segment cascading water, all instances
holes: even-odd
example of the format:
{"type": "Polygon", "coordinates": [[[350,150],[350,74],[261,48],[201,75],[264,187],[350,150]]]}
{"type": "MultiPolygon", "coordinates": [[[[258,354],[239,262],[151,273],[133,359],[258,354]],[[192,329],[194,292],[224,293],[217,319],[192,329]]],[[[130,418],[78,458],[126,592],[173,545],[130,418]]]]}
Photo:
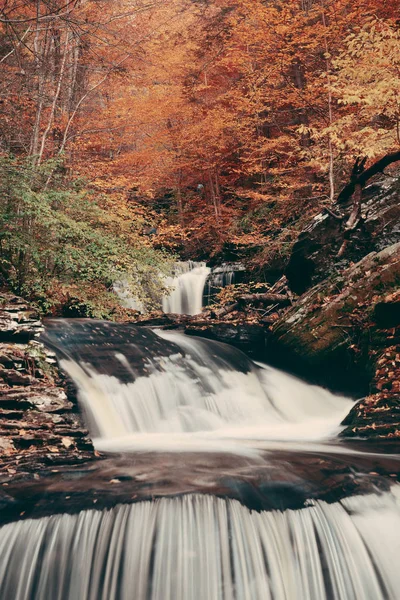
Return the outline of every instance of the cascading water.
{"type": "Polygon", "coordinates": [[[241,276],[245,270],[244,266],[239,263],[225,263],[212,269],[205,283],[203,294],[203,302],[204,306],[208,306],[215,301],[217,295],[221,289],[239,282],[242,280],[241,276]]]}
{"type": "MultiPolygon", "coordinates": [[[[400,586],[399,554],[400,488],[391,481],[377,479],[376,455],[334,445],[333,438],[352,402],[266,366],[253,363],[242,353],[226,345],[170,332],[153,332],[132,326],[82,320],[48,322],[46,340],[60,352],[61,364],[74,381],[98,449],[114,452],[124,450],[116,479],[106,467],[107,487],[127,485],[126,503],[107,510],[87,510],[11,523],[0,528],[0,599],[37,600],[396,600],[400,586]],[[334,482],[335,465],[345,479],[345,491],[334,490],[329,502],[324,501],[312,481],[303,480],[308,468],[318,472],[319,486],[334,482]],[[153,500],[141,500],[135,491],[140,483],[148,498],[155,497],[154,479],[159,477],[167,490],[169,481],[178,492],[153,500]],[[349,462],[352,452],[359,457],[363,472],[337,459],[341,452],[349,462]],[[215,480],[215,495],[209,495],[212,464],[221,477],[215,480]],[[136,465],[147,456],[148,467],[141,470],[136,465]],[[360,485],[364,495],[348,495],[360,485]],[[331,438],[330,447],[321,440],[331,438]],[[197,458],[207,452],[200,465],[197,458]]],[[[70,502],[68,490],[63,506],[70,502]]]]}
{"type": "Polygon", "coordinates": [[[352,498],[331,505],[318,501],[306,509],[254,513],[236,501],[196,495],[116,507],[110,511],[85,511],[76,516],[66,515],[8,525],[0,529],[0,598],[17,600],[112,600],[262,600],[397,600],[400,579],[397,561],[399,546],[397,534],[400,523],[399,492],[397,488],[379,497],[369,496],[352,498]]]}
{"type": "MultiPolygon", "coordinates": [[[[206,263],[188,261],[175,264],[173,277],[166,278],[165,283],[166,287],[170,289],[170,293],[162,298],[161,302],[163,312],[169,314],[180,314],[195,315],[201,313],[203,307],[211,303],[220,289],[235,282],[235,273],[244,269],[241,265],[224,265],[212,269],[206,266],[206,263]]],[[[124,306],[142,313],[146,313],[146,306],[132,294],[126,282],[120,281],[114,283],[114,290],[124,306]]]]}
{"type": "Polygon", "coordinates": [[[178,263],[175,268],[175,277],[167,280],[165,284],[173,289],[169,296],[165,296],[162,303],[164,313],[196,315],[201,312],[203,304],[203,291],[206,280],[211,270],[203,263],[198,263],[190,261],[186,263],[178,263]]]}
{"type": "MultiPolygon", "coordinates": [[[[222,447],[224,440],[255,439],[296,440],[327,438],[338,429],[338,425],[350,409],[351,403],[348,399],[334,395],[320,388],[308,385],[295,378],[269,367],[256,365],[237,350],[217,342],[188,337],[172,332],[157,332],[162,338],[175,344],[176,351],[169,356],[148,358],[145,363],[145,375],[132,378],[132,382],[121,382],[118,378],[99,373],[88,362],[80,366],[75,360],[62,360],[61,365],[77,384],[81,399],[98,436],[95,440],[97,447],[104,450],[120,450],[161,445],[181,449],[196,446],[205,448],[214,440],[222,447]]],[[[115,358],[128,373],[132,371],[129,356],[117,352],[115,358]]]]}

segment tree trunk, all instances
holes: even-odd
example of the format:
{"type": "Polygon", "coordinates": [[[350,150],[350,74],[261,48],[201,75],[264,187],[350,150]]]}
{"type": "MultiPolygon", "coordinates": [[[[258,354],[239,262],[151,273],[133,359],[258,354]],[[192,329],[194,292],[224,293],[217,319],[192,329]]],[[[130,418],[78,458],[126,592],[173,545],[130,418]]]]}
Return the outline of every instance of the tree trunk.
{"type": "Polygon", "coordinates": [[[215,215],[218,219],[219,213],[218,208],[217,199],[212,176],[211,170],[209,168],[208,173],[208,178],[210,194],[211,199],[214,207],[215,215]]]}
{"type": "Polygon", "coordinates": [[[359,183],[363,187],[370,178],[379,173],[383,173],[385,168],[391,164],[400,160],[400,150],[386,155],[381,159],[377,161],[367,169],[363,171],[355,177],[351,178],[349,183],[344,187],[338,196],[336,203],[341,204],[347,202],[352,196],[355,190],[355,186],[359,183]]]}
{"type": "Polygon", "coordinates": [[[57,85],[55,91],[50,114],[47,125],[42,137],[40,148],[38,156],[38,164],[40,164],[42,160],[46,142],[50,130],[53,123],[58,101],[60,95],[62,83],[63,81],[66,63],[69,47],[69,31],[67,30],[65,37],[64,51],[62,61],[59,72],[57,85]]]}
{"type": "MultiPolygon", "coordinates": [[[[328,91],[328,111],[329,125],[332,126],[333,122],[332,98],[331,81],[331,74],[330,76],[331,67],[329,59],[329,50],[328,41],[326,35],[326,31],[327,25],[326,20],[324,3],[322,2],[321,6],[322,10],[322,22],[324,29],[324,41],[326,60],[326,67],[328,91]]],[[[329,168],[330,203],[333,204],[335,196],[334,167],[334,159],[332,139],[329,133],[328,140],[329,168]]]]}
{"type": "Polygon", "coordinates": [[[357,183],[355,186],[355,190],[353,196],[353,203],[352,210],[350,214],[349,218],[345,225],[344,234],[344,240],[337,254],[338,258],[342,257],[346,250],[351,233],[356,230],[360,222],[361,218],[361,213],[362,191],[363,189],[361,184],[357,183]]]}

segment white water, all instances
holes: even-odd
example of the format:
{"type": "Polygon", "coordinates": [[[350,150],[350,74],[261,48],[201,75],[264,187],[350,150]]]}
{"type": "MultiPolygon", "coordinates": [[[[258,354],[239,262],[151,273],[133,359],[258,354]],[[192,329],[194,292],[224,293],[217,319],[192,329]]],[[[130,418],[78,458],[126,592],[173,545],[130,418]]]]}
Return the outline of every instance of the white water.
{"type": "Polygon", "coordinates": [[[243,266],[239,263],[234,263],[232,264],[223,264],[217,267],[213,268],[210,275],[207,279],[203,294],[205,300],[205,304],[208,305],[214,301],[215,295],[219,290],[235,283],[236,277],[236,273],[245,270],[243,266]]]}
{"type": "Polygon", "coordinates": [[[211,269],[207,267],[205,263],[197,263],[190,261],[186,263],[178,263],[176,266],[176,274],[174,278],[167,279],[166,286],[172,288],[170,295],[163,298],[162,306],[164,313],[181,314],[195,315],[201,313],[203,300],[203,292],[206,281],[211,269]]]}
{"type": "MultiPolygon", "coordinates": [[[[400,553],[400,487],[396,485],[383,494],[356,496],[331,504],[321,501],[307,501],[305,509],[255,512],[235,500],[196,494],[140,502],[101,511],[90,510],[13,523],[0,528],[0,600],[397,600],[400,587],[398,560],[400,553]]],[[[105,450],[186,450],[208,452],[207,463],[215,460],[211,452],[227,452],[256,455],[261,462],[243,460],[245,465],[257,465],[269,460],[271,452],[285,450],[285,466],[273,466],[273,480],[257,471],[251,485],[273,495],[273,485],[290,481],[290,452],[311,451],[317,464],[330,448],[308,442],[327,439],[336,433],[352,402],[269,367],[251,362],[241,353],[225,345],[175,333],[158,332],[170,355],[146,360],[144,371],[149,375],[134,377],[143,354],[129,348],[140,344],[141,336],[121,338],[126,355],[115,350],[116,330],[97,324],[80,338],[89,361],[91,342],[98,370],[113,351],[107,372],[119,373],[123,380],[100,372],[87,363],[64,359],[62,365],[77,385],[92,433],[97,432],[96,447],[105,450]],[[109,351],[102,354],[95,345],[99,337],[109,351]],[[136,357],[135,366],[130,364],[129,357],[136,357]],[[267,453],[257,450],[267,446],[267,453]]],[[[197,490],[207,475],[194,467],[197,490]]],[[[159,348],[148,336],[143,335],[143,346],[159,348]]],[[[239,463],[236,474],[231,487],[242,482],[239,463]]],[[[348,451],[344,446],[334,448],[334,456],[348,451]]],[[[185,468],[191,469],[191,455],[187,453],[185,468]]],[[[346,480],[350,484],[358,477],[350,472],[346,480]]],[[[136,457],[131,454],[124,459],[134,463],[136,457]]],[[[170,477],[179,480],[179,468],[170,477]]],[[[188,489],[182,480],[183,495],[188,489]]],[[[174,471],[174,460],[167,467],[174,471]]]]}
{"type": "Polygon", "coordinates": [[[330,505],[319,500],[306,509],[254,513],[236,501],[197,495],[122,506],[103,512],[86,511],[74,516],[64,515],[9,524],[0,529],[0,597],[5,600],[318,600],[395,600],[399,598],[400,574],[398,563],[400,548],[400,506],[398,487],[380,496],[356,497],[330,505]]]}
{"type": "MultiPolygon", "coordinates": [[[[90,365],[79,365],[71,360],[63,360],[61,364],[78,385],[80,399],[86,408],[93,431],[98,432],[94,443],[98,449],[117,451],[131,449],[154,448],[215,450],[238,440],[319,440],[328,438],[338,432],[340,423],[350,409],[352,400],[334,395],[320,387],[308,385],[300,380],[270,367],[256,365],[239,353],[222,344],[169,332],[158,332],[160,336],[177,345],[182,350],[174,355],[147,362],[146,369],[149,375],[139,377],[131,383],[123,383],[115,377],[98,373],[90,365]],[[242,358],[247,372],[236,371],[234,361],[242,358]]],[[[115,357],[130,371],[129,360],[121,353],[115,357]]]]}

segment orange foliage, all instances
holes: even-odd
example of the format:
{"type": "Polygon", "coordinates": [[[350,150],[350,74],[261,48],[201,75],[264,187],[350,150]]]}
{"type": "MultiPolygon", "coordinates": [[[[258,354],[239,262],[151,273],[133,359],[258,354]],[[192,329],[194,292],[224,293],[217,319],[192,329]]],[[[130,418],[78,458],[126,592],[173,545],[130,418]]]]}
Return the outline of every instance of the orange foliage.
{"type": "MultiPolygon", "coordinates": [[[[2,151],[51,157],[63,155],[72,174],[87,177],[96,188],[121,191],[145,202],[169,193],[169,228],[178,222],[206,245],[216,247],[232,236],[248,241],[249,234],[236,225],[245,214],[273,198],[290,204],[305,188],[316,206],[334,196],[356,152],[366,149],[358,132],[375,131],[373,155],[390,150],[397,139],[389,135],[385,147],[379,144],[382,108],[368,87],[371,101],[365,109],[362,123],[344,81],[353,68],[349,33],[356,44],[363,28],[375,18],[386,32],[383,41],[398,29],[398,0],[280,0],[268,3],[262,0],[214,0],[208,3],[185,0],[132,1],[81,0],[64,7],[64,1],[38,2],[10,0],[2,12],[0,36],[2,60],[7,80],[1,84],[2,151]],[[260,195],[256,203],[248,190],[260,195]],[[241,198],[234,192],[241,187],[241,198]],[[352,145],[345,144],[351,134],[352,145]]],[[[399,129],[400,110],[397,97],[385,122],[385,128],[399,129]]],[[[361,69],[368,71],[374,53],[362,52],[359,56],[361,69]]],[[[271,229],[279,229],[287,215],[278,211],[277,222],[270,218],[271,229]]],[[[362,98],[363,77],[353,79],[362,98]]],[[[391,98],[390,82],[381,86],[391,98]]],[[[377,79],[382,70],[375,60],[374,66],[377,79]]],[[[253,237],[266,234],[254,228],[253,237]]],[[[394,55],[393,68],[399,68],[394,55]]]]}

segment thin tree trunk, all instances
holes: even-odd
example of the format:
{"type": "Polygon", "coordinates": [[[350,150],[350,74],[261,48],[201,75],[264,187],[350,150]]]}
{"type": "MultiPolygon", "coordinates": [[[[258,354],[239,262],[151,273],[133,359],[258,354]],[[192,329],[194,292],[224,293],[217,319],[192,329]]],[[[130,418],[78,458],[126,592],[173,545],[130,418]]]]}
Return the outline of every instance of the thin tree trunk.
{"type": "Polygon", "coordinates": [[[183,206],[182,199],[181,180],[182,176],[181,175],[181,169],[178,174],[177,181],[176,194],[178,213],[179,221],[182,226],[183,220],[183,206]]]}
{"type": "MultiPolygon", "coordinates": [[[[321,3],[322,9],[322,22],[324,29],[324,42],[326,58],[326,68],[328,88],[328,109],[329,125],[332,126],[333,122],[332,98],[331,81],[331,74],[330,76],[331,67],[329,59],[329,49],[326,34],[326,30],[327,26],[325,14],[325,7],[323,2],[321,3]]],[[[328,139],[329,167],[330,203],[333,204],[335,199],[334,163],[334,155],[331,134],[329,134],[328,139]]]]}
{"type": "Polygon", "coordinates": [[[341,246],[337,255],[338,258],[342,257],[346,251],[351,233],[356,230],[360,222],[361,218],[361,212],[362,192],[363,188],[361,184],[355,184],[355,190],[353,196],[353,203],[352,210],[350,214],[349,218],[345,225],[344,236],[344,240],[341,246]]]}
{"type": "Polygon", "coordinates": [[[65,40],[64,51],[62,61],[60,68],[57,85],[54,96],[50,114],[47,125],[42,137],[37,163],[39,166],[42,160],[46,142],[49,133],[54,119],[55,112],[57,107],[58,99],[59,98],[64,75],[69,44],[69,33],[68,29],[65,35],[65,40]]]}
{"type": "Polygon", "coordinates": [[[36,9],[36,30],[33,45],[37,76],[37,100],[35,120],[33,128],[30,149],[30,155],[37,155],[39,146],[39,135],[41,122],[41,118],[44,101],[44,81],[45,77],[44,72],[44,64],[47,53],[47,35],[45,39],[42,56],[40,59],[40,22],[41,0],[37,0],[36,9]]]}
{"type": "Polygon", "coordinates": [[[218,171],[216,168],[215,173],[215,184],[216,200],[217,206],[218,216],[221,216],[221,196],[220,185],[219,180],[218,171]]]}
{"type": "Polygon", "coordinates": [[[216,217],[219,218],[219,214],[218,209],[216,194],[213,181],[211,170],[209,168],[208,172],[208,176],[210,192],[211,199],[213,203],[215,214],[216,217]]]}

